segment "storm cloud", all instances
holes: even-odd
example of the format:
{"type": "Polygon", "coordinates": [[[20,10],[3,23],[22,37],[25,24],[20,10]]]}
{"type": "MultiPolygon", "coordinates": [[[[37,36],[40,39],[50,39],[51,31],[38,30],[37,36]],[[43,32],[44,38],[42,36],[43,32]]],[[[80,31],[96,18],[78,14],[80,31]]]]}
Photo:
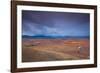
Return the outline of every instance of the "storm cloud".
{"type": "Polygon", "coordinates": [[[33,11],[23,10],[22,13],[22,35],[30,35],[28,36],[41,35],[56,36],[89,36],[90,30],[89,32],[90,28],[89,28],[90,26],[90,22],[89,17],[90,17],[88,13],[77,13],[61,12],[55,12],[39,11],[33,11]]]}

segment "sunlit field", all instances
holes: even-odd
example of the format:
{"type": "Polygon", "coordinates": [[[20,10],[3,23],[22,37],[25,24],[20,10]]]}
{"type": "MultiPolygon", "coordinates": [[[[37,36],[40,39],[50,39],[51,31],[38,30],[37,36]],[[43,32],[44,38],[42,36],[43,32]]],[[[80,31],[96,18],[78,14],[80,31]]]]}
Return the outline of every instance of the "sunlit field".
{"type": "Polygon", "coordinates": [[[89,44],[89,39],[36,39],[24,38],[22,41],[22,62],[32,62],[47,61],[53,61],[68,60],[78,60],[85,59],[89,59],[89,47],[90,49],[89,44]]]}

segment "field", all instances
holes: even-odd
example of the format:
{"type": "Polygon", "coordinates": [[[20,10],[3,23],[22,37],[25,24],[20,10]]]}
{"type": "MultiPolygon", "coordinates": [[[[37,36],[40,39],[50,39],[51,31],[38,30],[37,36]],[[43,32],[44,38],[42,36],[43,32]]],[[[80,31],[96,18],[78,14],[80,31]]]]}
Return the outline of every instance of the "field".
{"type": "Polygon", "coordinates": [[[89,59],[89,47],[90,49],[89,44],[89,39],[37,39],[23,38],[22,43],[22,62],[31,62],[46,61],[52,61],[67,60],[78,60],[85,59],[89,59]]]}

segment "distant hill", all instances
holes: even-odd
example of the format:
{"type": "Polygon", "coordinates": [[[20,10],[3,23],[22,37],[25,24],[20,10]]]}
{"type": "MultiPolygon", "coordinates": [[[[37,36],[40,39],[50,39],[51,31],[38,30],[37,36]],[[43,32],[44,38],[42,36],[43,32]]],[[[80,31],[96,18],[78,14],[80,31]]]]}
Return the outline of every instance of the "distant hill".
{"type": "Polygon", "coordinates": [[[42,35],[38,35],[32,36],[24,35],[21,37],[26,38],[52,38],[50,39],[55,38],[89,38],[89,36],[50,36],[42,35]]]}
{"type": "Polygon", "coordinates": [[[32,36],[25,35],[21,37],[26,38],[53,38],[55,37],[49,36],[40,35],[32,36]]]}

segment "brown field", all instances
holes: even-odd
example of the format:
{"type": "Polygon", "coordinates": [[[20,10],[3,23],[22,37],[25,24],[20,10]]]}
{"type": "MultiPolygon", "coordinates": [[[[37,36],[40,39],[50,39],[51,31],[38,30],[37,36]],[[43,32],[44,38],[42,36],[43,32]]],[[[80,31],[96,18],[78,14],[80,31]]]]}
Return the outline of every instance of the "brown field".
{"type": "Polygon", "coordinates": [[[66,60],[78,60],[85,59],[89,59],[89,39],[23,39],[22,44],[22,48],[23,46],[22,51],[22,62],[31,62],[46,61],[51,61],[66,60]],[[82,48],[79,48],[80,47],[82,48]]]}

